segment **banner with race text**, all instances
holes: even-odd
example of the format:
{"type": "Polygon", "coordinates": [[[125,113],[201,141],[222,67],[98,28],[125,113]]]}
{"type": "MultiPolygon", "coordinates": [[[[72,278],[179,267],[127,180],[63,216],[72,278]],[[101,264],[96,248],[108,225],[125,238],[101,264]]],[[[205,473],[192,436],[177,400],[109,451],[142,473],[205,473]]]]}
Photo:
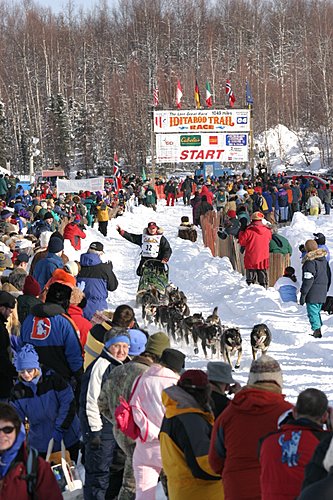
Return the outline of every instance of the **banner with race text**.
{"type": "Polygon", "coordinates": [[[104,177],[95,177],[97,178],[79,179],[70,180],[62,179],[57,179],[57,194],[64,193],[78,193],[81,191],[91,191],[89,192],[104,191],[104,177]]]}

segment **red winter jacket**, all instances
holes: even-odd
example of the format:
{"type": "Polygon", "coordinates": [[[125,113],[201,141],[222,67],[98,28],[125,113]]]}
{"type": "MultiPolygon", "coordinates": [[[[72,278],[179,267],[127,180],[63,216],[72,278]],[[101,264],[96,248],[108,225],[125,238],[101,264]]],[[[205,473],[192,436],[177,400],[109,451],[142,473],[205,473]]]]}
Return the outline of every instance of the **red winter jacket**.
{"type": "Polygon", "coordinates": [[[269,243],[272,238],[272,231],[264,225],[261,221],[253,221],[244,231],[240,231],[238,237],[239,244],[245,248],[244,265],[246,269],[269,269],[269,243]]]}
{"type": "Polygon", "coordinates": [[[301,419],[297,420],[293,420],[288,423],[281,426],[280,430],[268,435],[262,440],[260,450],[261,477],[260,477],[262,500],[293,500],[300,495],[306,466],[310,461],[315,450],[320,441],[329,434],[319,425],[307,419],[301,419]]]}
{"type": "Polygon", "coordinates": [[[213,204],[213,200],[214,196],[212,192],[213,191],[210,191],[206,185],[204,185],[200,193],[200,198],[203,198],[201,197],[206,196],[207,198],[207,202],[212,205],[213,204]]]}
{"type": "MultiPolygon", "coordinates": [[[[5,477],[0,482],[0,500],[8,500],[12,499],[25,500],[30,500],[31,496],[28,495],[27,486],[27,481],[21,478],[27,474],[26,466],[27,454],[25,446],[23,444],[15,460],[15,464],[9,470],[5,477]]],[[[39,457],[38,460],[38,472],[36,488],[36,494],[39,499],[56,500],[61,500],[63,498],[56,480],[49,463],[39,457]]]]}
{"type": "MultiPolygon", "coordinates": [[[[209,462],[214,472],[221,474],[225,493],[225,500],[261,500],[260,483],[260,466],[258,458],[258,445],[259,439],[267,434],[276,430],[278,419],[284,412],[290,409],[292,405],[284,400],[284,396],[278,392],[271,392],[269,388],[271,384],[260,384],[260,388],[253,386],[247,386],[237,393],[228,406],[216,420],[213,428],[209,453],[209,462]]],[[[272,391],[278,389],[277,385],[272,391]]]]}
{"type": "Polygon", "coordinates": [[[90,321],[83,317],[83,310],[78,306],[71,303],[68,309],[68,314],[74,322],[79,332],[80,343],[84,349],[85,344],[86,344],[88,333],[91,329],[93,325],[90,321]]]}
{"type": "Polygon", "coordinates": [[[85,239],[86,235],[84,231],[78,227],[79,226],[75,223],[70,223],[65,226],[63,235],[64,239],[68,239],[71,243],[75,250],[81,250],[81,239],[85,239]]]}

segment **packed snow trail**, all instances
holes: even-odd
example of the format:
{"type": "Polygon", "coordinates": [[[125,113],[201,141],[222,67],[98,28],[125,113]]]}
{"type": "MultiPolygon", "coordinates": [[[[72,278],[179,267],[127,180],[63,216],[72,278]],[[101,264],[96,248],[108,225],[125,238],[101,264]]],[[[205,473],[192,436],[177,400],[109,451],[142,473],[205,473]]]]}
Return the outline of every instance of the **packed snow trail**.
{"type": "MultiPolygon", "coordinates": [[[[200,229],[198,232],[198,241],[194,243],[177,238],[178,227],[182,215],[192,216],[190,207],[186,207],[180,202],[174,207],[165,207],[165,201],[160,201],[156,211],[140,206],[109,222],[108,235],[106,239],[95,229],[88,229],[86,239],[82,243],[84,252],[92,241],[101,241],[105,247],[105,257],[113,262],[114,270],[119,282],[118,290],[109,294],[109,306],[112,311],[120,304],[127,304],[134,308],[137,319],[141,325],[141,308],[136,307],[135,299],[139,279],[136,275],[136,270],[139,260],[140,248],[122,238],[115,229],[116,225],[131,232],[140,234],[149,221],[154,221],[164,229],[164,234],[169,241],[173,250],[169,265],[171,282],[177,286],[186,294],[191,313],[202,312],[205,317],[212,313],[214,307],[218,306],[223,325],[240,327],[243,340],[243,356],[240,369],[235,373],[236,379],[242,384],[246,383],[252,358],[250,342],[250,332],[254,324],[266,323],[272,331],[273,340],[268,353],[277,359],[282,366],[284,375],[284,392],[289,400],[294,402],[299,392],[308,387],[316,387],[324,390],[333,403],[333,387],[331,380],[333,361],[333,318],[322,312],[323,323],[323,339],[315,339],[309,335],[311,331],[304,306],[292,303],[281,303],[278,292],[271,288],[266,290],[257,285],[248,287],[243,276],[233,270],[228,258],[212,257],[210,250],[203,246],[200,229]]],[[[301,262],[299,256],[298,245],[313,237],[313,232],[321,232],[328,236],[328,244],[333,255],[333,230],[333,216],[307,217],[297,214],[291,225],[282,229],[281,233],[288,238],[294,250],[292,262],[299,280],[301,279],[301,262]]],[[[177,345],[187,354],[186,367],[205,368],[206,362],[200,346],[198,356],[193,355],[193,345],[177,345]]],[[[154,333],[159,328],[150,324],[149,332],[154,333]]],[[[77,259],[78,255],[66,246],[66,250],[77,259]]]]}

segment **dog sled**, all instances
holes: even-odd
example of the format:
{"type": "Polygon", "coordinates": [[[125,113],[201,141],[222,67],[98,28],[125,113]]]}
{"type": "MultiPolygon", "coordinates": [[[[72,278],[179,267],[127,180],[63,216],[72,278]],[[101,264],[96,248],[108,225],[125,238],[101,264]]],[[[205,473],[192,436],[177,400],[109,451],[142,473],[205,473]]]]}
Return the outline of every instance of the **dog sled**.
{"type": "Polygon", "coordinates": [[[167,264],[157,260],[150,259],[143,263],[142,270],[142,274],[139,283],[136,298],[138,304],[141,303],[142,296],[148,291],[153,290],[161,296],[163,296],[169,283],[168,278],[169,273],[169,269],[167,264]]]}

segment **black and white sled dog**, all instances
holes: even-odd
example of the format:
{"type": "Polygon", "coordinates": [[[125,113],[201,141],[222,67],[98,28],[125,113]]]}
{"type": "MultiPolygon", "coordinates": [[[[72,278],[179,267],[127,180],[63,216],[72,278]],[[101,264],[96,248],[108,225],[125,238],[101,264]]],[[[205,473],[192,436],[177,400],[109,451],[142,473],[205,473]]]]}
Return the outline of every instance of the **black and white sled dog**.
{"type": "Polygon", "coordinates": [[[192,334],[192,331],[195,324],[203,322],[203,317],[202,313],[194,313],[194,314],[183,318],[182,322],[181,323],[181,338],[185,339],[187,346],[189,343],[189,338],[192,334]]]}
{"type": "Polygon", "coordinates": [[[253,326],[250,336],[250,341],[251,343],[253,360],[255,360],[258,352],[260,350],[262,355],[266,353],[271,343],[272,337],[271,331],[266,324],[258,324],[253,326]]]}
{"type": "Polygon", "coordinates": [[[235,327],[230,327],[232,328],[227,328],[222,332],[220,344],[221,349],[221,353],[225,362],[229,363],[230,366],[233,367],[232,362],[232,357],[237,353],[237,358],[235,366],[235,369],[239,368],[242,356],[242,339],[241,334],[239,328],[235,327]]]}
{"type": "Polygon", "coordinates": [[[142,314],[142,318],[145,325],[146,326],[154,322],[159,302],[159,293],[157,289],[152,288],[146,291],[145,291],[141,298],[142,314]]]}
{"type": "Polygon", "coordinates": [[[201,344],[205,357],[207,357],[207,348],[211,348],[211,353],[212,355],[216,354],[217,349],[216,349],[220,336],[221,331],[219,326],[215,324],[209,323],[205,321],[201,321],[194,324],[192,328],[192,335],[194,343],[194,353],[198,354],[199,351],[198,346],[198,340],[200,340],[201,344]]]}

